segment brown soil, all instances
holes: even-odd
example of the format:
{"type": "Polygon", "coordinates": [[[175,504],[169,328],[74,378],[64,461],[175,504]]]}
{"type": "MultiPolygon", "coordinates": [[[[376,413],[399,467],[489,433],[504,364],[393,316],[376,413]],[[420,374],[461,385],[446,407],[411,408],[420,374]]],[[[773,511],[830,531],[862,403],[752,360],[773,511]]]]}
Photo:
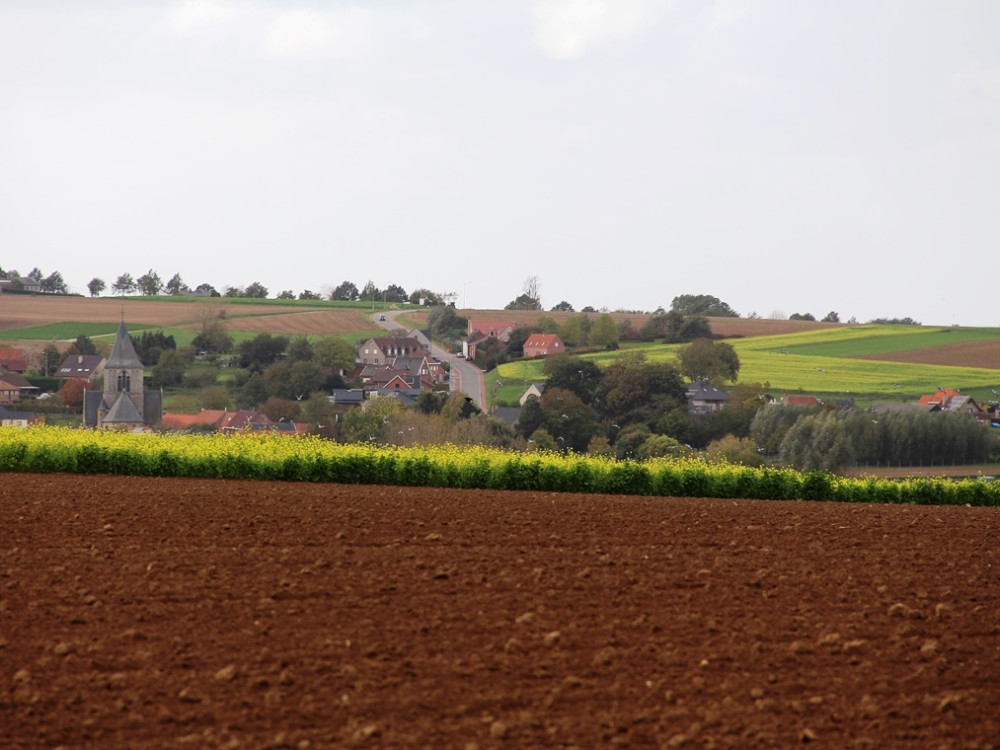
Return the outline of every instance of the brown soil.
{"type": "Polygon", "coordinates": [[[1000,369],[1000,340],[992,339],[963,343],[951,344],[919,349],[881,354],[859,356],[854,358],[906,363],[974,367],[993,369],[1000,369]]]}
{"type": "MultiPolygon", "coordinates": [[[[284,335],[303,335],[320,336],[346,334],[375,329],[376,325],[371,321],[370,314],[364,311],[353,309],[335,309],[275,314],[273,308],[270,315],[263,316],[232,318],[227,323],[227,328],[231,330],[270,333],[284,335]]],[[[233,310],[234,315],[241,311],[233,310]]]]}
{"type": "MultiPolygon", "coordinates": [[[[200,321],[203,310],[211,309],[214,313],[226,305],[220,298],[215,298],[189,302],[176,302],[47,296],[8,295],[0,295],[0,330],[4,330],[69,321],[104,322],[119,322],[123,314],[129,324],[168,326],[200,321]]],[[[268,305],[239,305],[228,308],[233,315],[273,314],[282,310],[268,305]]]]}
{"type": "Polygon", "coordinates": [[[6,748],[582,747],[844,747],[985,748],[1000,742],[1000,550],[1000,513],[996,509],[872,506],[214,481],[6,474],[0,487],[0,745],[6,748]]]}

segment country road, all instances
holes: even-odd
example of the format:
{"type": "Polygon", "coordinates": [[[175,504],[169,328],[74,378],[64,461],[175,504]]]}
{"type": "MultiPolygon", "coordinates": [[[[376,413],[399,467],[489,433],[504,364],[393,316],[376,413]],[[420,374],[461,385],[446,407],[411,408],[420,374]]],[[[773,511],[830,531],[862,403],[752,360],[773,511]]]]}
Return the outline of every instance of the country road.
{"type": "MultiPolygon", "coordinates": [[[[482,371],[459,356],[446,351],[432,343],[430,353],[441,361],[447,361],[450,365],[450,390],[464,392],[481,410],[486,411],[485,382],[482,371]]],[[[386,310],[371,314],[372,321],[388,331],[401,330],[406,328],[396,322],[395,317],[402,312],[386,310]]]]}

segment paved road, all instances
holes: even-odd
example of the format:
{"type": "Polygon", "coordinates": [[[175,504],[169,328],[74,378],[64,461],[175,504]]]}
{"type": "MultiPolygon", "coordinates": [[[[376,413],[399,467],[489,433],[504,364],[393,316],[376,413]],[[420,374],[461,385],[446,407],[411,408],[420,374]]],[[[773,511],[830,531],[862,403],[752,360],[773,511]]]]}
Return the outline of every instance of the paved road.
{"type": "MultiPolygon", "coordinates": [[[[450,390],[464,392],[481,410],[486,411],[485,382],[482,371],[462,358],[432,344],[430,353],[441,361],[448,361],[451,367],[450,390]]],[[[404,314],[403,311],[384,311],[372,314],[371,319],[378,325],[390,331],[406,328],[394,320],[397,315],[404,314]],[[380,320],[383,315],[386,320],[380,320]]]]}

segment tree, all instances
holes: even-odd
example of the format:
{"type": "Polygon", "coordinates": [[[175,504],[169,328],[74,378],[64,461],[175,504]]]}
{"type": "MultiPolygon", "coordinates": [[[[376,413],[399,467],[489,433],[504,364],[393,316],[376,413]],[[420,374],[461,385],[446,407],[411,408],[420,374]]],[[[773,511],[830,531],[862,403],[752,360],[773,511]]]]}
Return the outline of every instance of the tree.
{"type": "Polygon", "coordinates": [[[40,282],[41,288],[43,292],[57,294],[67,294],[68,290],[67,286],[60,272],[55,271],[40,282]]]}
{"type": "Polygon", "coordinates": [[[428,316],[428,324],[434,336],[442,339],[451,338],[465,334],[468,327],[468,319],[458,315],[454,307],[450,306],[442,306],[433,309],[428,316]]]}
{"type": "Polygon", "coordinates": [[[568,302],[564,300],[559,303],[551,308],[551,311],[556,312],[574,312],[573,306],[568,302]]]}
{"type": "Polygon", "coordinates": [[[812,321],[816,320],[814,316],[810,313],[801,314],[797,313],[793,313],[793,314],[789,316],[789,320],[812,321]]]}
{"type": "Polygon", "coordinates": [[[163,288],[161,277],[150,268],[146,273],[136,279],[136,284],[140,292],[145,296],[153,296],[158,294],[163,288]]]}
{"type": "Polygon", "coordinates": [[[243,297],[244,295],[243,289],[237,286],[229,286],[225,287],[222,296],[229,298],[236,298],[243,297]]]}
{"type": "Polygon", "coordinates": [[[562,388],[554,388],[547,386],[540,400],[544,429],[554,437],[560,449],[571,450],[585,453],[592,438],[601,435],[604,431],[596,412],[588,406],[574,393],[562,388]]]}
{"type": "Polygon", "coordinates": [[[87,387],[87,381],[81,378],[71,378],[58,390],[58,395],[63,404],[72,407],[78,407],[83,404],[84,394],[87,387]]]}
{"type": "Polygon", "coordinates": [[[729,305],[714,296],[708,295],[694,295],[686,294],[675,297],[672,302],[671,309],[685,316],[690,316],[694,315],[712,317],[740,317],[729,305]]]}
{"type": "Polygon", "coordinates": [[[273,336],[268,333],[261,333],[251,339],[244,340],[238,347],[239,366],[256,371],[262,371],[278,360],[284,354],[289,342],[288,336],[273,336]]]}
{"type": "Polygon", "coordinates": [[[298,401],[271,396],[273,397],[268,398],[261,408],[261,411],[270,419],[274,422],[278,422],[282,421],[293,422],[297,420],[300,414],[300,407],[298,401]]]}
{"type": "Polygon", "coordinates": [[[330,299],[334,301],[354,301],[358,299],[359,292],[357,286],[352,282],[346,280],[335,288],[331,294],[330,299]]]}
{"type": "Polygon", "coordinates": [[[124,273],[118,277],[112,285],[113,292],[120,295],[130,294],[136,290],[136,283],[133,278],[129,273],[124,273]]]}
{"type": "Polygon", "coordinates": [[[68,354],[92,355],[97,354],[97,350],[96,346],[90,338],[84,334],[80,334],[71,345],[67,351],[68,354]]]}
{"type": "Polygon", "coordinates": [[[322,368],[316,362],[301,360],[291,365],[288,380],[292,397],[299,401],[310,396],[314,392],[321,389],[325,379],[325,375],[322,368]]]}
{"type": "Polygon", "coordinates": [[[597,319],[589,333],[589,345],[605,349],[617,349],[619,342],[619,331],[611,315],[607,313],[603,313],[597,319]]]}
{"type": "Polygon", "coordinates": [[[285,360],[292,364],[299,361],[312,361],[314,358],[314,351],[312,346],[306,336],[298,336],[291,339],[285,353],[285,360]]]}
{"type": "Polygon", "coordinates": [[[543,310],[539,294],[539,284],[537,276],[530,276],[525,280],[522,293],[505,307],[505,310],[543,310]]]}
{"type": "Polygon", "coordinates": [[[407,301],[408,296],[404,289],[400,286],[395,284],[390,284],[383,292],[386,302],[402,303],[407,301]]]}
{"type": "Polygon", "coordinates": [[[835,311],[830,311],[822,320],[822,322],[839,323],[840,319],[839,314],[835,311]]]}
{"type": "Polygon", "coordinates": [[[63,358],[61,353],[54,343],[50,343],[45,346],[42,352],[40,359],[41,367],[43,376],[47,377],[53,373],[59,366],[63,358]]]}
{"type": "Polygon", "coordinates": [[[686,407],[687,401],[685,384],[675,366],[669,363],[649,363],[642,353],[621,354],[604,370],[600,386],[597,391],[595,404],[607,422],[623,428],[627,425],[643,422],[652,428],[664,414],[675,408],[686,407]]]}
{"type": "Polygon", "coordinates": [[[301,300],[320,300],[321,296],[319,293],[313,292],[310,290],[306,289],[299,294],[298,299],[301,300]]]}
{"type": "Polygon", "coordinates": [[[276,299],[283,300],[295,300],[295,295],[293,291],[289,289],[281,291],[276,297],[276,299]]]}
{"type": "Polygon", "coordinates": [[[725,380],[736,382],[740,366],[739,358],[731,344],[723,342],[716,342],[709,339],[700,338],[678,349],[678,356],[681,372],[693,381],[704,380],[719,382],[725,380]]]}
{"type": "Polygon", "coordinates": [[[187,294],[191,291],[183,281],[179,273],[175,273],[167,282],[164,288],[169,295],[177,296],[187,294]]]}
{"type": "Polygon", "coordinates": [[[441,305],[444,301],[442,296],[425,288],[422,288],[412,291],[409,297],[409,302],[413,304],[420,304],[434,306],[441,305]]]}
{"type": "Polygon", "coordinates": [[[206,295],[212,297],[221,297],[220,293],[210,284],[206,283],[202,283],[195,288],[195,292],[200,295],[206,295]]]}
{"type": "Polygon", "coordinates": [[[322,367],[337,371],[348,370],[354,367],[356,356],[354,348],[346,341],[337,337],[331,336],[319,340],[313,346],[314,361],[322,367]]]}
{"type": "Polygon", "coordinates": [[[202,332],[192,340],[192,346],[198,351],[203,351],[208,354],[223,354],[232,351],[234,343],[232,338],[228,333],[223,323],[218,320],[207,320],[203,323],[202,332]]]}
{"type": "Polygon", "coordinates": [[[242,296],[250,298],[267,298],[268,294],[268,290],[259,282],[255,281],[248,285],[243,292],[242,296]]]}
{"type": "Polygon", "coordinates": [[[92,298],[98,296],[106,289],[106,284],[102,279],[95,277],[88,282],[87,287],[92,298]]]}
{"type": "Polygon", "coordinates": [[[255,408],[264,403],[271,394],[265,381],[260,372],[253,372],[239,389],[236,395],[237,406],[241,408],[255,408]]]}
{"type": "Polygon", "coordinates": [[[546,390],[553,388],[563,389],[571,392],[579,398],[585,404],[592,405],[602,380],[603,373],[599,366],[591,360],[565,355],[560,355],[546,358],[543,368],[547,376],[546,385],[546,390]]]}
{"type": "Polygon", "coordinates": [[[155,385],[167,387],[181,384],[186,367],[182,354],[174,349],[167,349],[162,351],[157,363],[153,368],[152,380],[155,385]]]}
{"type": "Polygon", "coordinates": [[[708,338],[712,336],[710,325],[706,317],[700,316],[688,316],[683,322],[677,332],[676,337],[676,341],[692,341],[698,338],[708,338]]]}

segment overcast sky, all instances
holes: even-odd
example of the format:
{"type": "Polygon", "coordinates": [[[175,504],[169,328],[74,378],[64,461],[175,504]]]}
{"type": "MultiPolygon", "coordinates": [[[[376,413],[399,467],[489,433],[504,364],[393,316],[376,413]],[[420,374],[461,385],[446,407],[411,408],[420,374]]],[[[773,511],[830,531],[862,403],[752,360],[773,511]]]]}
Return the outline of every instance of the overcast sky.
{"type": "Polygon", "coordinates": [[[457,293],[459,306],[501,308],[520,294],[528,276],[537,276],[542,304],[652,311],[681,294],[714,294],[743,315],[840,314],[841,319],[910,316],[926,324],[1000,325],[1000,1],[803,0],[371,0],[367,2],[234,0],[0,0],[0,267],[61,273],[73,291],[85,293],[88,280],[156,270],[165,280],[178,271],[188,285],[241,286],[260,280],[274,295],[282,289],[328,291],[344,280],[457,293]]]}

